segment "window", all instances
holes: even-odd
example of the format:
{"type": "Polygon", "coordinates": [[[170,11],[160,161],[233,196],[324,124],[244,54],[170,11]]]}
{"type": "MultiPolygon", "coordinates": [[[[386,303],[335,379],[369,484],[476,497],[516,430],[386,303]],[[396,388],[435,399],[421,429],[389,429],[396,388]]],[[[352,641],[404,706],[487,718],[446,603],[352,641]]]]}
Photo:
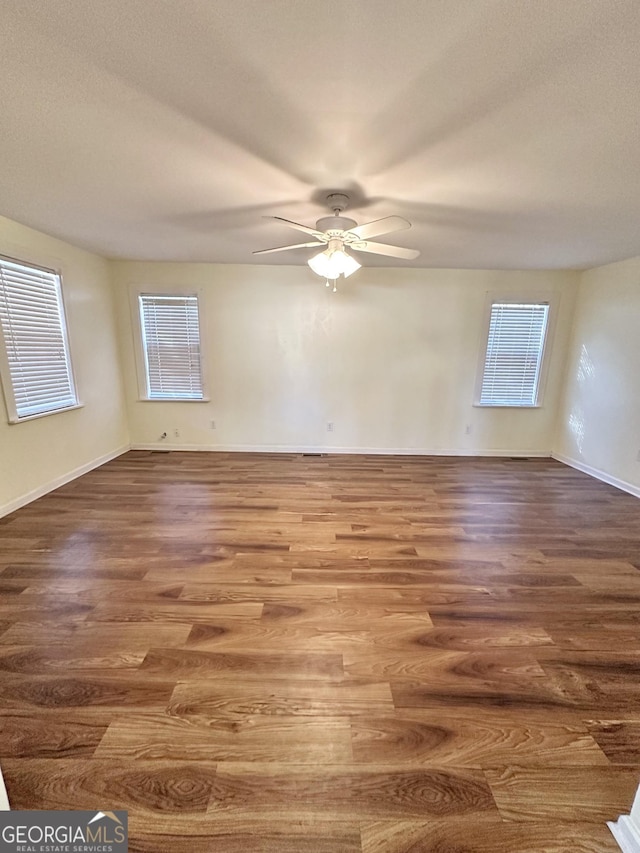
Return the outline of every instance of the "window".
{"type": "Polygon", "coordinates": [[[483,366],[479,405],[486,406],[508,406],[533,407],[538,405],[541,371],[548,322],[549,302],[519,302],[493,301],[491,307],[487,344],[483,366]]]}
{"type": "Polygon", "coordinates": [[[10,423],[12,423],[78,406],[71,364],[59,274],[51,270],[27,265],[15,260],[0,257],[0,341],[0,370],[10,423]]]}
{"type": "Polygon", "coordinates": [[[144,376],[144,385],[140,392],[145,400],[204,400],[202,372],[198,296],[192,295],[139,293],[138,297],[144,376]]]}

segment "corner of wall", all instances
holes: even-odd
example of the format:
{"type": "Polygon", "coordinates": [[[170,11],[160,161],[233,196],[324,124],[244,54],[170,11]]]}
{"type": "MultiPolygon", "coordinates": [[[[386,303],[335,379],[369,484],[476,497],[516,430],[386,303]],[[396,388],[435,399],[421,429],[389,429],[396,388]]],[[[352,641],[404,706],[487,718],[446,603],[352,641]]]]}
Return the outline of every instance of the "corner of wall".
{"type": "Polygon", "coordinates": [[[561,437],[566,419],[566,406],[568,397],[570,378],[572,373],[573,355],[577,333],[577,319],[579,311],[581,286],[585,270],[570,271],[572,276],[571,285],[570,320],[568,326],[568,332],[563,355],[563,371],[556,409],[552,437],[552,456],[561,450],[561,437]]]}
{"type": "Polygon", "coordinates": [[[637,318],[640,312],[640,256],[586,270],[579,274],[579,283],[565,368],[564,382],[556,419],[552,455],[559,460],[636,496],[640,496],[640,396],[637,379],[640,372],[640,340],[637,333],[637,318]]]}

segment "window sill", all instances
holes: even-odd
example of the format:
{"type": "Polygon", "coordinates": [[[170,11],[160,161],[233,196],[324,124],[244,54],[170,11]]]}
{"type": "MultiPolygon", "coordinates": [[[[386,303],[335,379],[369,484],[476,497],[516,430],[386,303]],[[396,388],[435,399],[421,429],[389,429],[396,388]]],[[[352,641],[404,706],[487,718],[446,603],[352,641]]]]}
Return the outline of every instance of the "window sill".
{"type": "Polygon", "coordinates": [[[17,418],[13,417],[9,417],[9,424],[14,425],[46,417],[80,409],[85,407],[83,403],[77,403],[75,405],[40,413],[17,418]]]}
{"type": "Polygon", "coordinates": [[[517,404],[509,403],[505,404],[499,403],[481,403],[475,402],[472,407],[479,408],[499,408],[522,409],[538,409],[542,408],[542,404],[538,403],[534,404],[517,404]]]}
{"type": "Polygon", "coordinates": [[[158,398],[138,397],[138,402],[167,403],[175,402],[186,403],[207,403],[211,402],[211,398],[207,397],[195,399],[193,398],[182,398],[174,397],[158,398]]]}

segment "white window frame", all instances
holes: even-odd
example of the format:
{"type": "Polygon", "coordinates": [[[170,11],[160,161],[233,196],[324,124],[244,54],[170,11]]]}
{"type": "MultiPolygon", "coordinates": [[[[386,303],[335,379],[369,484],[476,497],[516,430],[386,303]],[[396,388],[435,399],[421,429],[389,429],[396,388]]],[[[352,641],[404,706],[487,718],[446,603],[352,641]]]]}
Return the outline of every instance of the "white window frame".
{"type": "Polygon", "coordinates": [[[210,403],[206,362],[204,294],[200,289],[187,289],[181,286],[159,285],[155,284],[148,287],[133,284],[129,289],[131,317],[134,341],[135,359],[138,389],[138,400],[142,402],[161,403],[210,403]],[[203,396],[199,398],[168,396],[164,397],[150,397],[148,393],[147,366],[147,360],[144,346],[139,296],[157,296],[196,297],[198,305],[198,320],[200,339],[200,358],[201,376],[203,396]]]}
{"type": "Polygon", "coordinates": [[[555,328],[555,320],[557,312],[555,294],[549,290],[539,292],[513,293],[488,292],[486,297],[482,328],[482,334],[476,376],[474,400],[473,406],[488,409],[501,408],[530,410],[542,407],[546,385],[551,347],[555,328]],[[492,309],[493,305],[498,303],[507,304],[537,305],[544,304],[548,305],[547,324],[542,349],[535,402],[531,404],[481,402],[481,396],[489,337],[492,309]]]}
{"type": "Polygon", "coordinates": [[[64,296],[63,276],[61,269],[55,266],[23,259],[17,256],[23,252],[17,251],[16,255],[0,254],[0,260],[52,275],[57,279],[57,294],[60,317],[61,329],[70,388],[73,394],[74,403],[29,414],[19,415],[16,400],[13,380],[4,333],[0,322],[0,375],[7,414],[8,422],[12,425],[75,410],[83,407],[78,395],[78,389],[73,366],[73,355],[67,319],[67,314],[64,296]]]}

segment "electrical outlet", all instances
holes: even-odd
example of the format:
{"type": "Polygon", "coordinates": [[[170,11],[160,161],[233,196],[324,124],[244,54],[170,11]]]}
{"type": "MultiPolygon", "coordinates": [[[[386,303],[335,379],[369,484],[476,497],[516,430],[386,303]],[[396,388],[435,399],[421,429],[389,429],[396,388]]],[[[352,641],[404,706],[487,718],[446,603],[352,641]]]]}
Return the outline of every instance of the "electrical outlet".
{"type": "Polygon", "coordinates": [[[173,432],[173,434],[175,438],[179,438],[180,436],[180,430],[177,428],[175,428],[173,432]]]}
{"type": "Polygon", "coordinates": [[[472,432],[472,426],[469,424],[466,425],[465,433],[466,435],[470,435],[472,432]]]}
{"type": "Polygon", "coordinates": [[[637,461],[640,462],[640,449],[637,454],[637,461]]]}
{"type": "Polygon", "coordinates": [[[213,430],[217,429],[216,428],[216,421],[212,419],[210,422],[210,428],[213,430]]]}
{"type": "Polygon", "coordinates": [[[334,430],[334,423],[332,422],[327,422],[327,432],[333,432],[334,430]]]}

